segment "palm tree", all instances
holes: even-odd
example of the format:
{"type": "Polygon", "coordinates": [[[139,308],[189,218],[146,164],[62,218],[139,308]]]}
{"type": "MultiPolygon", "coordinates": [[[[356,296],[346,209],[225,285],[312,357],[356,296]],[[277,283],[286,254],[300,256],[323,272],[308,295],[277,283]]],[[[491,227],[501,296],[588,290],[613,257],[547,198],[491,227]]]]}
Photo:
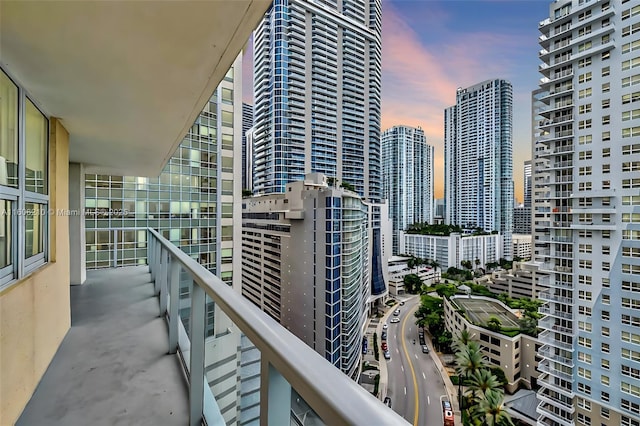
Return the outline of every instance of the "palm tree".
{"type": "Polygon", "coordinates": [[[505,410],[503,403],[503,394],[499,392],[489,391],[484,398],[480,399],[478,403],[474,408],[474,413],[478,418],[482,418],[483,425],[488,426],[512,426],[514,425],[509,415],[505,410]]]}
{"type": "MultiPolygon", "coordinates": [[[[487,362],[481,351],[480,345],[474,341],[469,341],[461,350],[456,353],[455,368],[459,378],[459,383],[461,383],[460,377],[465,377],[466,380],[477,371],[486,367],[487,366],[487,362]]],[[[472,390],[472,399],[475,399],[475,391],[472,390]]],[[[461,390],[459,387],[459,395],[461,398],[461,390]]]]}
{"type": "Polygon", "coordinates": [[[475,397],[475,401],[478,402],[486,397],[489,392],[494,392],[503,393],[502,386],[496,376],[492,374],[491,370],[482,368],[484,369],[476,370],[470,378],[469,389],[475,397]]]}
{"type": "Polygon", "coordinates": [[[471,340],[471,335],[466,327],[459,334],[453,344],[453,348],[456,353],[462,351],[467,345],[471,340]]]}

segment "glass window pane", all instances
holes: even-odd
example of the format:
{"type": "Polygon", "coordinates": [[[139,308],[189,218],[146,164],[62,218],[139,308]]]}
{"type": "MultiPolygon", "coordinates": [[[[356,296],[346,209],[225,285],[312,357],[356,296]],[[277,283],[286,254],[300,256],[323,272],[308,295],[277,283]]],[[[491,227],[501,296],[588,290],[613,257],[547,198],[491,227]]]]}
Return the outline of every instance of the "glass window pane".
{"type": "Polygon", "coordinates": [[[25,190],[42,194],[47,194],[47,155],[48,125],[47,120],[41,112],[26,98],[25,121],[25,151],[26,155],[25,186],[25,190]]]}
{"type": "Polygon", "coordinates": [[[11,214],[12,202],[7,200],[0,200],[0,269],[12,264],[12,249],[11,218],[12,218],[11,214]]]}
{"type": "Polygon", "coordinates": [[[4,73],[0,70],[0,184],[14,187],[18,186],[17,160],[18,156],[18,89],[4,73]]]}
{"type": "Polygon", "coordinates": [[[31,203],[25,203],[25,258],[28,258],[43,252],[43,248],[44,244],[43,239],[43,227],[44,225],[43,220],[47,211],[46,206],[41,204],[31,203]]]}

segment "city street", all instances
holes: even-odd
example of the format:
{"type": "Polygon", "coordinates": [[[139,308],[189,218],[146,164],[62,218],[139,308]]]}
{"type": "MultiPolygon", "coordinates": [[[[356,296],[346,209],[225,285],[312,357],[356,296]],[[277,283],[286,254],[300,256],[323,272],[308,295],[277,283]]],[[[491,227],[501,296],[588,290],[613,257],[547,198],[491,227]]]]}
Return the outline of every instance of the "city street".
{"type": "MultiPolygon", "coordinates": [[[[387,361],[388,377],[388,395],[392,401],[392,409],[401,415],[415,426],[439,426],[443,424],[441,397],[446,400],[446,391],[440,374],[430,354],[423,353],[418,338],[418,329],[415,323],[414,312],[418,309],[419,297],[413,297],[405,302],[404,306],[393,306],[400,309],[399,317],[391,316],[387,319],[388,327],[388,344],[391,355],[391,359],[387,361]],[[390,323],[392,318],[400,318],[400,323],[390,323]],[[415,344],[412,343],[415,338],[415,344]]],[[[431,341],[426,341],[430,351],[432,351],[431,341]]]]}

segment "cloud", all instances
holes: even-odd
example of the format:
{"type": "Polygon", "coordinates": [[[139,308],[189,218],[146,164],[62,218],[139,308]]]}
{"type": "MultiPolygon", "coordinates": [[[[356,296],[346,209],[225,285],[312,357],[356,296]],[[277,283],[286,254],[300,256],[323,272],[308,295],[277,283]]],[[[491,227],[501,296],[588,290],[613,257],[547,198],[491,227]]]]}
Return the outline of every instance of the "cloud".
{"type": "MultiPolygon", "coordinates": [[[[516,37],[487,32],[459,33],[442,31],[447,26],[440,24],[436,32],[423,26],[420,34],[410,27],[408,22],[391,3],[385,3],[383,18],[383,73],[382,130],[401,124],[423,127],[427,138],[427,142],[435,147],[434,175],[436,197],[443,197],[444,163],[444,109],[455,104],[455,96],[457,87],[467,87],[487,79],[502,78],[510,80],[519,61],[523,40],[516,37]],[[425,34],[434,38],[425,40],[425,34]]],[[[444,13],[436,12],[445,22],[448,18],[444,13]]]]}

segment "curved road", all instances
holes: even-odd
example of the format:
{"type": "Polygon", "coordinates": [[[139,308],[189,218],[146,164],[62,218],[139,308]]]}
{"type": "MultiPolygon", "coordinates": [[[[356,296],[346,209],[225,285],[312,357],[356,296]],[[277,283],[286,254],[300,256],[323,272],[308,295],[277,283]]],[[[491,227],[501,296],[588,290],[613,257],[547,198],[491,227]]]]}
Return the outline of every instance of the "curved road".
{"type": "MultiPolygon", "coordinates": [[[[392,409],[398,413],[415,426],[441,426],[443,422],[441,400],[446,398],[446,390],[439,372],[430,354],[423,354],[418,339],[418,331],[415,321],[414,312],[418,309],[419,297],[407,298],[404,306],[395,305],[401,310],[398,317],[392,316],[388,318],[388,342],[391,358],[387,361],[388,381],[388,395],[392,401],[392,409]],[[400,323],[390,323],[391,318],[400,318],[400,323]],[[414,338],[416,343],[411,343],[414,338]]],[[[431,342],[427,341],[430,350],[432,350],[431,342]]]]}

